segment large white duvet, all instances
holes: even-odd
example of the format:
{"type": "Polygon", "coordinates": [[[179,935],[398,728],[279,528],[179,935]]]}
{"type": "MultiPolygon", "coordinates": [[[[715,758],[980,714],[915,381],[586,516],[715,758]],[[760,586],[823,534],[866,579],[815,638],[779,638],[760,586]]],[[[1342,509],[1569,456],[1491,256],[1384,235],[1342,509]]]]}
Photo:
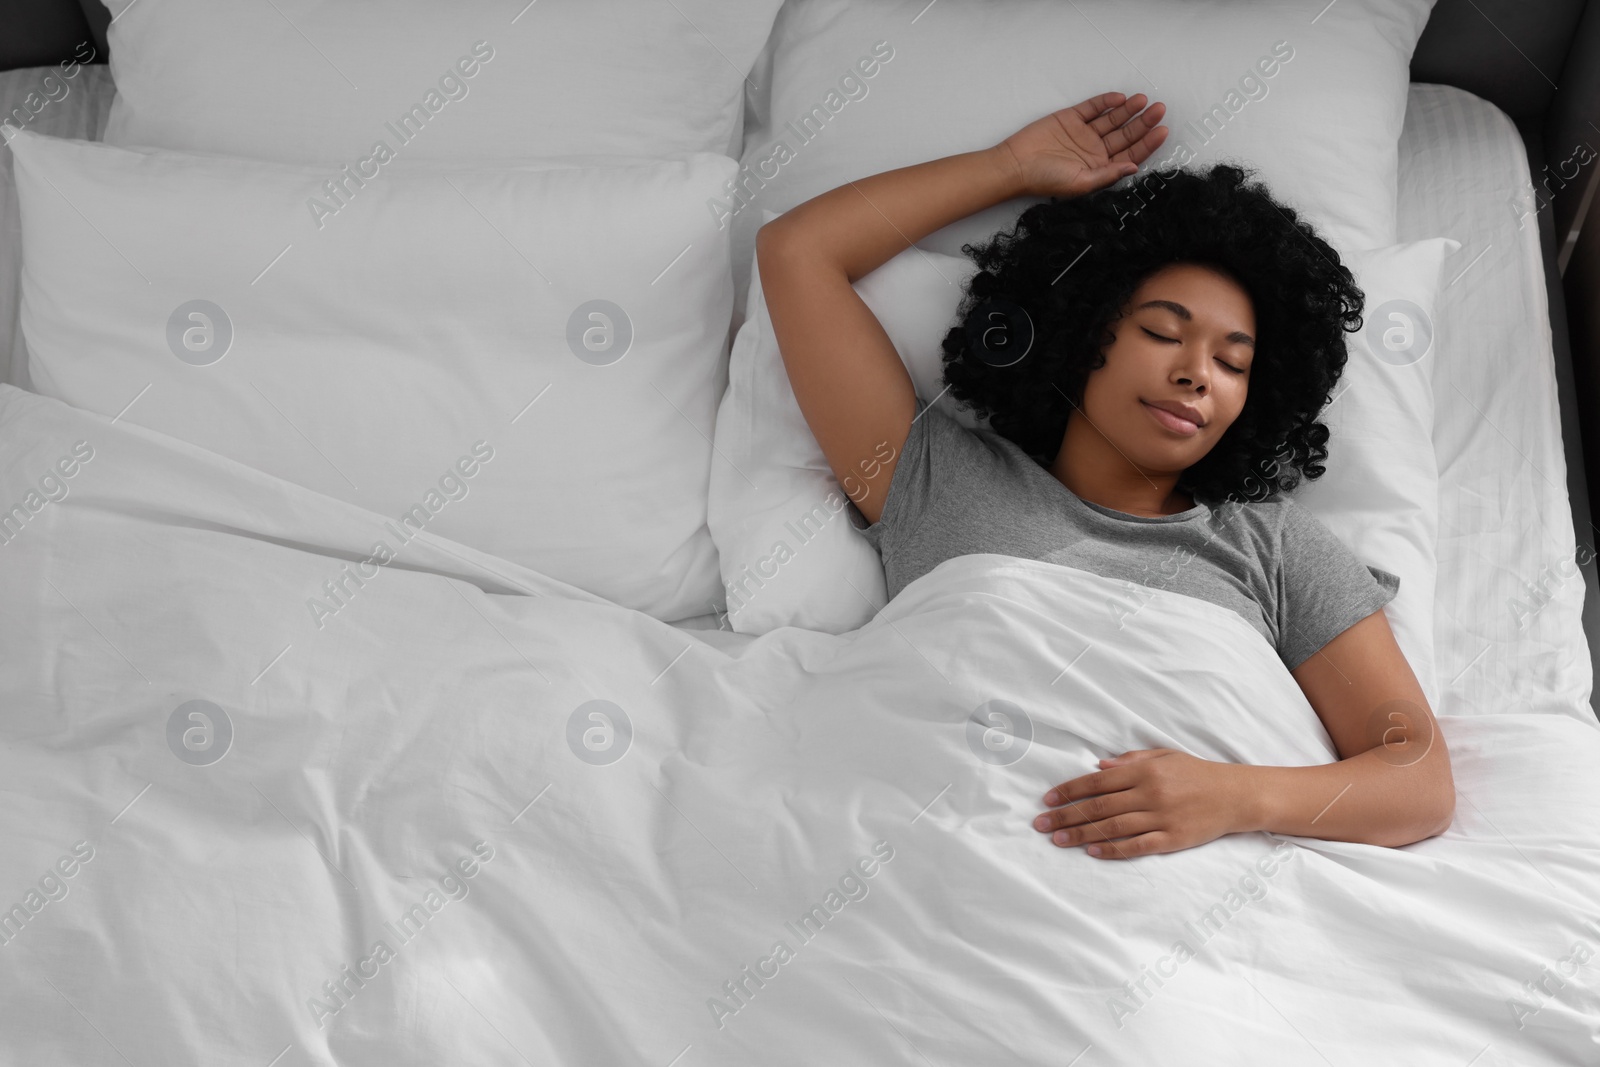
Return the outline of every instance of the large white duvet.
{"type": "Polygon", "coordinates": [[[1044,789],[1124,749],[1168,745],[1214,760],[1303,765],[1337,758],[1325,731],[1270,647],[1233,612],[1182,595],[1144,590],[1070,568],[994,555],[960,556],[918,580],[860,630],[839,636],[782,628],[731,651],[538,574],[128,425],[0,386],[0,835],[0,1062],[22,1064],[1041,1064],[1579,1064],[1600,1060],[1600,731],[1565,716],[1440,714],[1461,796],[1446,834],[1402,849],[1261,834],[1236,834],[1178,853],[1110,863],[1052,845],[1029,825],[1044,789]]]}

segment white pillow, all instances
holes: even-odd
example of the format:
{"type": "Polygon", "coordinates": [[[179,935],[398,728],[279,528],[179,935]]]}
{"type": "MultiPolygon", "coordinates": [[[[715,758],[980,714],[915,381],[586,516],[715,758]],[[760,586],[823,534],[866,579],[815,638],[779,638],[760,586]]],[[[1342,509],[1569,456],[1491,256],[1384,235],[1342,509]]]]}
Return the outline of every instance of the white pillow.
{"type": "MultiPolygon", "coordinates": [[[[1328,5],[1291,0],[1026,0],[788,0],[773,27],[770,98],[747,120],[738,197],[731,199],[738,306],[743,306],[760,207],[780,212],[853,179],[945,156],[989,147],[1037,118],[1108,91],[1166,103],[1167,142],[1120,188],[1143,188],[1150,171],[1239,159],[1340,250],[1382,247],[1396,241],[1397,145],[1408,97],[1410,58],[1435,0],[1344,0],[1328,5]],[[1211,114],[1209,141],[1196,132],[1211,114]]],[[[959,256],[961,245],[1007,229],[1036,198],[1018,198],[957,221],[918,242],[925,248],[959,256]]]]}
{"type": "Polygon", "coordinates": [[[1303,480],[1291,495],[1315,514],[1363,560],[1401,576],[1400,589],[1385,611],[1433,709],[1438,709],[1442,687],[1436,678],[1434,649],[1439,483],[1437,460],[1432,438],[1435,414],[1433,379],[1440,349],[1440,274],[1444,261],[1463,247],[1457,239],[1438,237],[1343,255],[1365,296],[1362,331],[1347,342],[1350,357],[1334,397],[1320,418],[1330,429],[1325,475],[1315,480],[1303,480]]]}
{"type": "Polygon", "coordinates": [[[355,166],[385,140],[398,159],[448,159],[462,163],[587,153],[655,156],[704,151],[738,155],[746,76],[768,37],[780,0],[546,0],[542,4],[517,0],[284,0],[239,4],[200,0],[104,0],[115,17],[109,29],[110,64],[118,92],[104,140],[116,145],[145,145],[277,160],[355,166]],[[415,105],[421,132],[404,141],[393,130],[415,105]]]}
{"type": "Polygon", "coordinates": [[[323,169],[48,138],[23,131],[12,139],[23,227],[22,323],[34,386],[43,394],[188,441],[274,475],[369,508],[395,523],[419,502],[434,512],[424,528],[667,620],[702,615],[721,603],[715,551],[704,522],[712,427],[723,380],[731,297],[727,239],[703,206],[736,169],[731,157],[711,153],[626,163],[575,156],[514,168],[422,168],[373,181],[319,231],[306,207],[323,169]],[[456,466],[481,440],[494,453],[455,491],[456,466]]]}
{"type": "MultiPolygon", "coordinates": [[[[829,467],[794,398],[761,291],[758,267],[754,262],[746,318],[731,350],[728,385],[718,412],[708,522],[718,549],[731,626],[738,632],[763,633],[786,624],[837,633],[860,627],[887,601],[881,559],[860,532],[860,519],[829,467]]],[[[1433,648],[1438,476],[1432,441],[1432,315],[1441,264],[1460,242],[1437,238],[1343,256],[1367,298],[1363,333],[1349,336],[1349,358],[1335,401],[1324,412],[1331,436],[1325,474],[1292,493],[1366,562],[1398,574],[1402,585],[1387,614],[1432,706],[1438,707],[1433,648]],[[1414,343],[1408,354],[1383,348],[1387,330],[1389,344],[1414,343]]],[[[855,283],[856,290],[881,322],[912,377],[918,396],[931,402],[943,392],[941,346],[975,266],[970,259],[908,249],[855,283]]],[[[987,429],[986,422],[945,396],[942,409],[965,427],[987,429]]]]}

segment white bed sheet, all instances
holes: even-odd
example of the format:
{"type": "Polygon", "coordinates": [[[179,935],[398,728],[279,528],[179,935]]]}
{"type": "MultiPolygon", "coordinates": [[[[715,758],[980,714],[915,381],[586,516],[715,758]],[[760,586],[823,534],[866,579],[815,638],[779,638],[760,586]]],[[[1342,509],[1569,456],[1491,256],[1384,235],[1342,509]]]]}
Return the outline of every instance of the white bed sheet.
{"type": "Polygon", "coordinates": [[[1532,185],[1524,146],[1510,118],[1496,106],[1451,86],[1412,84],[1399,156],[1399,236],[1403,241],[1442,235],[1460,240],[1463,247],[1444,265],[1437,342],[1435,446],[1440,470],[1439,574],[1436,595],[1436,662],[1446,711],[1452,714],[1523,712],[1566,714],[1593,723],[1589,699],[1593,671],[1581,619],[1585,583],[1571,563],[1576,547],[1566,478],[1545,284],[1532,185]]]}
{"type": "Polygon", "coordinates": [[[87,442],[68,495],[38,511],[0,550],[0,783],[0,920],[0,1063],[453,1064],[712,1064],[1183,1063],[1555,1067],[1592,1061],[1600,1012],[1591,890],[1600,878],[1600,728],[1553,715],[1440,715],[1461,799],[1448,831],[1400,849],[1257,832],[1231,834],[1192,849],[1112,863],[1054,847],[1028,826],[1045,784],[1091,770],[1094,756],[1162,744],[1222,762],[1290,766],[1331,762],[1333,745],[1271,647],[1232,611],[1172,592],[1136,606],[1117,583],[1074,569],[989,554],[946,561],[860,629],[839,636],[781,627],[729,653],[536,572],[422,532],[322,626],[305,600],[369,545],[385,519],[157,433],[0,386],[0,500],[18,500],[77,440],[87,442]],[[1103,639],[1108,605],[1132,617],[1118,640],[1103,639]]]}
{"type": "MultiPolygon", "coordinates": [[[[1435,443],[1440,465],[1439,567],[1435,639],[1444,710],[1454,714],[1524,711],[1563,714],[1592,722],[1588,701],[1594,675],[1581,623],[1584,588],[1581,577],[1563,577],[1576,549],[1570,518],[1542,261],[1532,213],[1538,210],[1520,137],[1510,119],[1494,105],[1455,87],[1413,83],[1400,144],[1398,214],[1402,241],[1448,235],[1464,245],[1446,267],[1437,353],[1435,443]]],[[[17,324],[18,222],[9,151],[0,151],[0,379],[27,388],[24,348],[17,324]]],[[[61,136],[98,138],[115,92],[108,67],[84,66],[67,96],[42,108],[28,128],[61,136]]],[[[49,67],[0,72],[0,116],[40,89],[49,67]]],[[[709,614],[673,624],[721,647],[736,647],[750,638],[733,633],[723,617],[709,614]]]]}
{"type": "MultiPolygon", "coordinates": [[[[8,804],[0,880],[9,907],[82,835],[96,855],[0,956],[0,1062],[516,1062],[608,1048],[608,1062],[795,1062],[832,1044],[834,1062],[923,1063],[951,1050],[972,1054],[990,1033],[1029,1063],[1067,1021],[1105,1018],[1108,973],[1139,980],[1169,946],[1150,939],[1152,911],[1172,921],[1224,900],[1256,835],[1237,835],[1138,869],[1211,873],[1149,888],[1133,868],[1046,852],[1026,864],[975,861],[1016,850],[996,798],[1021,808],[1015,775],[963,778],[939,794],[940,759],[964,760],[962,742],[925,730],[921,756],[891,730],[930,718],[947,686],[891,631],[982,558],[932,577],[859,635],[754,637],[681,625],[736,656],[681,650],[661,625],[447,542],[426,541],[409,568],[396,568],[320,646],[307,637],[271,656],[300,591],[360,547],[374,518],[174,441],[1,389],[0,479],[9,502],[54,461],[58,443],[92,435],[102,452],[64,500],[6,549],[0,631],[17,654],[0,660],[8,804]],[[821,943],[744,1017],[743,1044],[698,1013],[718,981],[758,953],[890,812],[906,846],[838,941],[821,943]],[[625,791],[578,788],[590,768],[572,766],[545,722],[551,706],[529,656],[590,683],[679,696],[643,698],[625,791]],[[503,845],[465,903],[385,968],[342,1014],[334,1041],[307,1008],[477,833],[503,845]],[[214,767],[184,766],[169,755],[164,716],[175,699],[204,694],[238,710],[238,750],[214,767]],[[1067,939],[1021,905],[1050,905],[1122,921],[1067,939]],[[747,897],[729,862],[782,897],[747,897]],[[884,678],[915,678],[915,687],[889,694],[884,678]],[[787,754],[764,776],[756,752],[787,754]],[[877,684],[877,715],[856,702],[877,684]]],[[[1120,1037],[1050,1049],[1061,1062],[1171,1061],[1136,1053],[1187,1042],[1190,1051],[1241,1041],[1235,1063],[1370,1060],[1373,1038],[1387,1040],[1409,1064],[1579,1063],[1596,1045],[1594,963],[1568,971],[1579,942],[1593,952],[1595,921],[1579,909],[1596,876],[1596,733],[1583,719],[1588,677],[1571,586],[1556,592],[1524,634],[1479,619],[1451,692],[1473,696],[1441,710],[1462,802],[1447,834],[1404,849],[1291,839],[1302,863],[1164,989],[1120,1037]]],[[[1538,260],[1484,213],[1478,248],[1491,250],[1456,280],[1464,312],[1442,328],[1441,464],[1454,621],[1487,603],[1494,582],[1466,570],[1517,571],[1571,542],[1538,260]]],[[[1464,200],[1416,235],[1470,233],[1480,214],[1495,208],[1495,172],[1508,194],[1527,188],[1492,113],[1424,92],[1416,154],[1437,170],[1402,193],[1436,197],[1454,181],[1464,200]],[[1470,129],[1478,170],[1460,168],[1459,146],[1426,142],[1470,129]]],[[[970,651],[946,622],[911,631],[947,667],[970,651]]],[[[997,652],[1027,649],[1039,636],[1030,625],[990,625],[997,652]]],[[[1038,595],[1043,565],[1017,562],[1017,603],[1038,595]]],[[[974,619],[1001,602],[979,589],[949,610],[974,619]]],[[[1072,732],[1083,719],[1048,723],[1040,742],[1072,732]]],[[[1204,732],[1209,720],[1173,720],[1174,728],[1204,732]]]]}

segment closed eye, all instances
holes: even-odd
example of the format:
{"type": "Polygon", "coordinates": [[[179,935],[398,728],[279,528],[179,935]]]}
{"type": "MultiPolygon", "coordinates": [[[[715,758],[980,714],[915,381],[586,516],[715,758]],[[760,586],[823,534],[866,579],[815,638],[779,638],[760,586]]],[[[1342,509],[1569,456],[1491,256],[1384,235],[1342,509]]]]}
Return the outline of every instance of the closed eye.
{"type": "MultiPolygon", "coordinates": [[[[1178,339],[1166,337],[1155,333],[1147,328],[1141,326],[1142,330],[1151,337],[1159,340],[1174,343],[1179,343],[1178,339]]],[[[1235,374],[1242,374],[1246,373],[1245,368],[1239,368],[1227,363],[1219,357],[1218,362],[1235,374]]]]}

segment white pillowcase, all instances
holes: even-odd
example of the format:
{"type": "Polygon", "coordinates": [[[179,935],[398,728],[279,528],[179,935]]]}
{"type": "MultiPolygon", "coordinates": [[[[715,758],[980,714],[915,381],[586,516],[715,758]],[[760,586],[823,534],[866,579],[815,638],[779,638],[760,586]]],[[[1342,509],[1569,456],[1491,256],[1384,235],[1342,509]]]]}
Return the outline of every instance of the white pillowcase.
{"type": "MultiPolygon", "coordinates": [[[[1292,492],[1364,561],[1401,577],[1400,591],[1387,609],[1394,631],[1433,707],[1438,707],[1433,647],[1438,475],[1432,443],[1434,342],[1430,341],[1440,265],[1460,244],[1453,239],[1437,238],[1342,256],[1366,295],[1365,329],[1348,343],[1350,357],[1335,398],[1322,419],[1331,429],[1326,473],[1292,492]],[[1383,349],[1385,330],[1392,348],[1411,338],[1410,353],[1383,349]]],[[[746,314],[730,355],[728,386],[718,412],[708,522],[718,548],[731,625],[737,632],[762,633],[786,625],[839,633],[864,625],[887,600],[882,565],[794,399],[761,290],[758,266],[751,264],[752,282],[746,314]]],[[[855,283],[855,288],[879,320],[905,363],[919,396],[931,402],[944,391],[941,341],[955,321],[965,284],[976,268],[970,259],[909,248],[855,283]]],[[[936,402],[964,427],[987,429],[987,423],[946,397],[936,402]]]]}
{"type": "Polygon", "coordinates": [[[398,158],[479,162],[586,153],[656,156],[702,151],[738,155],[746,77],[769,35],[780,0],[552,0],[524,5],[524,0],[280,0],[240,4],[198,0],[104,0],[115,18],[109,29],[110,63],[118,92],[104,140],[116,145],[145,145],[286,161],[349,164],[372,155],[373,141],[385,139],[398,158]],[[423,108],[414,140],[403,140],[389,129],[415,106],[423,108]]]}
{"type": "MultiPolygon", "coordinates": [[[[1121,188],[1133,188],[1153,170],[1238,159],[1340,250],[1382,247],[1396,241],[1397,145],[1408,97],[1410,58],[1435,0],[1344,0],[1328,5],[1290,0],[946,0],[788,0],[776,20],[770,45],[771,90],[746,125],[739,198],[732,201],[737,298],[742,308],[760,208],[782,211],[853,179],[941,157],[989,147],[1037,118],[1110,90],[1166,103],[1167,141],[1121,188]]],[[[959,256],[961,245],[1009,228],[1034,198],[1018,198],[957,221],[918,242],[925,248],[959,256]]]]}
{"type": "Polygon", "coordinates": [[[1439,509],[1438,466],[1432,438],[1435,413],[1433,376],[1440,349],[1440,274],[1444,261],[1463,247],[1458,239],[1438,237],[1343,255],[1365,296],[1362,331],[1347,342],[1350,357],[1334,397],[1320,418],[1330,429],[1325,475],[1301,483],[1291,495],[1315,514],[1363,560],[1401,577],[1400,591],[1385,611],[1431,705],[1437,711],[1442,690],[1435,671],[1434,634],[1439,509]]]}
{"type": "Polygon", "coordinates": [[[705,525],[711,432],[723,383],[731,293],[727,237],[704,207],[737,167],[727,155],[704,153],[662,160],[550,159],[521,168],[419,168],[373,179],[319,229],[307,207],[326,169],[122,147],[22,133],[12,139],[23,226],[22,323],[34,386],[43,394],[182,439],[277,476],[369,508],[396,523],[418,503],[429,506],[426,530],[528,566],[664,620],[703,615],[721,603],[715,549],[705,525]],[[481,456],[480,441],[493,451],[452,499],[462,457],[481,456]]]}

